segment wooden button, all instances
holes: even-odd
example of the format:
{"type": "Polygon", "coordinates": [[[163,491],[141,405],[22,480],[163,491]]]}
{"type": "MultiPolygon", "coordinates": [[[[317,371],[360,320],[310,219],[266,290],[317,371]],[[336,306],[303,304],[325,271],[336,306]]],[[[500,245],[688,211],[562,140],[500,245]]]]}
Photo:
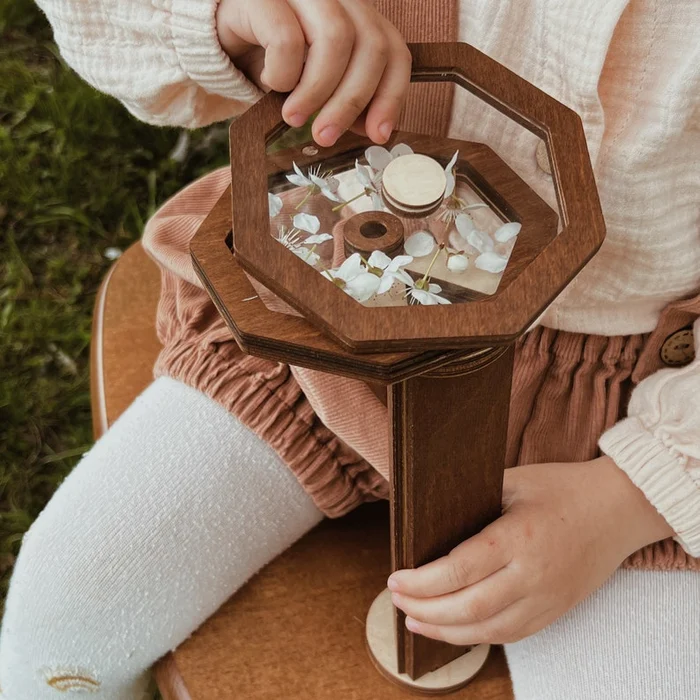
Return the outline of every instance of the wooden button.
{"type": "Polygon", "coordinates": [[[386,212],[369,211],[357,214],[344,221],[342,225],[345,252],[347,257],[356,252],[368,257],[374,250],[383,252],[391,257],[402,252],[404,239],[404,228],[402,222],[395,216],[386,212]]]}
{"type": "Polygon", "coordinates": [[[689,364],[695,357],[694,338],[692,328],[687,328],[675,332],[669,336],[664,342],[660,351],[660,357],[664,364],[671,367],[682,366],[689,364]]]}
{"type": "Polygon", "coordinates": [[[447,182],[444,168],[434,159],[421,154],[410,154],[396,158],[389,163],[383,172],[382,181],[384,193],[395,207],[410,210],[420,210],[429,208],[440,202],[444,194],[447,182]]]}
{"type": "Polygon", "coordinates": [[[537,145],[535,154],[537,163],[540,169],[544,172],[550,175],[552,172],[547,149],[545,141],[540,140],[537,145]]]}

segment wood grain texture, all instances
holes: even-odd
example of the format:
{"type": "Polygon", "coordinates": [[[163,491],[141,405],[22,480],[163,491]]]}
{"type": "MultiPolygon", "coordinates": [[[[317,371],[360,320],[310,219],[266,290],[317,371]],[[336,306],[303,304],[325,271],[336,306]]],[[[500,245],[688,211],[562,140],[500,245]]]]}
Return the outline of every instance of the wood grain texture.
{"type": "Polygon", "coordinates": [[[502,282],[495,296],[460,305],[410,308],[361,308],[338,288],[322,294],[311,293],[320,282],[304,262],[291,256],[268,236],[267,169],[255,165],[264,162],[266,138],[279,125],[282,96],[270,94],[231,125],[233,193],[232,199],[234,243],[242,264],[268,287],[341,342],[358,351],[426,350],[510,343],[529,326],[596,252],[604,237],[604,223],[581,122],[578,115],[472,47],[464,44],[416,44],[411,47],[414,59],[414,81],[454,81],[545,140],[551,156],[553,179],[563,217],[563,229],[530,262],[502,282]]]}
{"type": "MultiPolygon", "coordinates": [[[[500,516],[514,346],[489,350],[477,351],[439,370],[392,385],[389,389],[392,449],[392,557],[394,569],[415,568],[442,556],[500,516]]],[[[415,678],[440,667],[463,653],[465,649],[415,635],[404,628],[405,616],[397,610],[397,630],[399,645],[399,670],[415,678]]]]}
{"type": "Polygon", "coordinates": [[[231,231],[230,187],[222,196],[195,234],[191,244],[191,252],[195,270],[242,349],[246,352],[263,358],[374,382],[385,385],[439,366],[462,354],[460,350],[414,353],[392,353],[356,354],[338,344],[304,318],[270,311],[258,296],[249,279],[226,244],[226,240],[231,231]]]}
{"type": "MultiPolygon", "coordinates": [[[[159,686],[170,690],[166,700],[278,700],[283,697],[298,700],[395,700],[416,697],[378,675],[366,651],[364,617],[376,593],[384,586],[390,567],[388,510],[385,504],[370,504],[341,519],[324,522],[260,572],[157,669],[159,686]]],[[[450,696],[458,700],[512,700],[512,692],[502,651],[495,648],[486,666],[467,687],[450,696]]]]}
{"type": "Polygon", "coordinates": [[[96,298],[92,322],[90,378],[93,432],[98,438],[153,380],[153,368],[161,347],[155,328],[156,311],[160,295],[160,272],[154,262],[147,255],[140,242],[136,242],[112,266],[101,285],[96,298]]]}

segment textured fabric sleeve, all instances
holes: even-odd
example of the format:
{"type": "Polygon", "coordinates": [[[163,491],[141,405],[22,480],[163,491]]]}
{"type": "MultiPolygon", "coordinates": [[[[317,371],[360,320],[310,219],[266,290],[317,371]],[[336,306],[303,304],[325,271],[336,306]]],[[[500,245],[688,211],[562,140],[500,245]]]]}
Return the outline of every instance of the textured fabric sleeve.
{"type": "Polygon", "coordinates": [[[142,120],[157,125],[170,125],[194,128],[238,115],[262,94],[232,63],[219,44],[215,19],[218,0],[102,0],[95,2],[80,0],[37,0],[53,27],[55,39],[66,62],[92,86],[120,100],[133,115],[142,120]]]}
{"type": "Polygon", "coordinates": [[[659,370],[640,383],[632,394],[627,417],[608,430],[600,439],[600,446],[643,492],[676,533],[676,539],[690,556],[700,556],[700,346],[700,318],[695,323],[696,360],[683,368],[659,370]]]}

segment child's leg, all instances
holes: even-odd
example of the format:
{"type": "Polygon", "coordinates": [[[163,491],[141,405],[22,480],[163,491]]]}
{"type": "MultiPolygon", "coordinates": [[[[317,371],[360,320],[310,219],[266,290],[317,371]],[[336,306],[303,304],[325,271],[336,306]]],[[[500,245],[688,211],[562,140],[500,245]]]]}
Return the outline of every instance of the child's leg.
{"type": "Polygon", "coordinates": [[[150,665],[185,639],[256,571],[276,556],[322,519],[321,513],[271,448],[210,399],[176,380],[160,378],[134,403],[76,467],[25,537],[12,580],[0,642],[0,687],[7,700],[58,700],[66,689],[96,691],[94,697],[106,700],[140,700],[150,665]]]}
{"type": "Polygon", "coordinates": [[[689,700],[700,696],[700,573],[688,571],[661,572],[657,571],[620,570],[598,591],[546,629],[520,642],[505,646],[517,700],[689,700]]]}

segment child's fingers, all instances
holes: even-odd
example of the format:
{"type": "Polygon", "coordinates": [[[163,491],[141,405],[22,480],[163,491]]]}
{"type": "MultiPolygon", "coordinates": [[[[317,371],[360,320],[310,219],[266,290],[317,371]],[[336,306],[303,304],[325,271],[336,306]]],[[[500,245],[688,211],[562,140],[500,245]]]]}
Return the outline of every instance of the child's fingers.
{"type": "Polygon", "coordinates": [[[335,0],[290,0],[290,5],[295,10],[309,47],[305,66],[299,83],[285,102],[283,113],[285,120],[293,126],[300,126],[305,123],[309,116],[321,108],[335,91],[345,72],[352,53],[355,37],[355,26],[342,6],[335,0]]]}
{"type": "Polygon", "coordinates": [[[450,594],[431,598],[415,598],[397,593],[392,593],[392,601],[411,618],[427,624],[442,625],[472,624],[490,618],[523,596],[522,588],[516,576],[506,567],[475,584],[450,594]]]}
{"type": "Polygon", "coordinates": [[[391,575],[388,581],[390,590],[414,597],[434,597],[454,592],[474,584],[506,566],[510,561],[510,556],[488,532],[493,525],[461,544],[446,556],[416,569],[398,571],[391,575]]]}
{"type": "Polygon", "coordinates": [[[274,91],[285,92],[292,90],[297,84],[303,71],[306,51],[306,42],[303,30],[299,23],[295,14],[284,0],[260,0],[252,17],[252,28],[261,46],[265,48],[264,68],[260,76],[261,81],[274,91]]]}
{"type": "Polygon", "coordinates": [[[365,129],[369,137],[378,144],[387,141],[396,125],[405,100],[410,81],[412,60],[411,54],[404,41],[397,31],[392,29],[388,36],[391,44],[390,58],[381,81],[370,104],[365,121],[365,129]]]}
{"type": "Polygon", "coordinates": [[[327,102],[314,122],[313,132],[315,140],[322,146],[331,146],[356,120],[370,102],[385,70],[388,53],[388,43],[382,32],[375,30],[366,32],[362,40],[357,42],[347,70],[333,95],[327,102]]]}
{"type": "Polygon", "coordinates": [[[426,637],[447,642],[454,645],[472,645],[484,643],[498,644],[511,643],[519,640],[541,628],[537,621],[547,618],[546,613],[532,609],[531,601],[527,598],[522,598],[486,620],[466,625],[434,625],[421,622],[409,617],[406,620],[406,627],[411,631],[426,637]]]}

